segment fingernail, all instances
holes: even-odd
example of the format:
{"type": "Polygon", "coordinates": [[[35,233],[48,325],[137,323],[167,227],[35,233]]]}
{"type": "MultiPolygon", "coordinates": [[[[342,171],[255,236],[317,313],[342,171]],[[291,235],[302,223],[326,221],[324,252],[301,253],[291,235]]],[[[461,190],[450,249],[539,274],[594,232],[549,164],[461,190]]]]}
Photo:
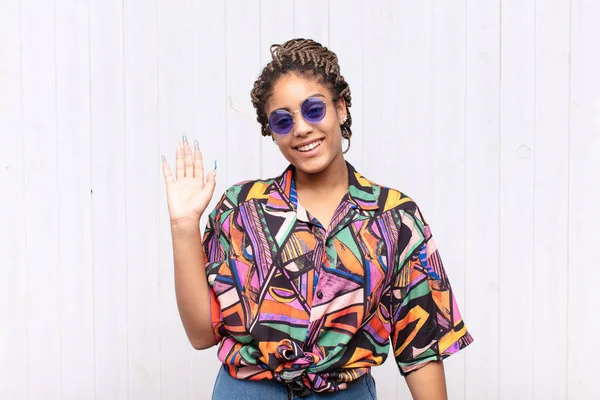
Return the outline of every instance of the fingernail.
{"type": "Polygon", "coordinates": [[[199,143],[196,139],[194,142],[194,145],[196,150],[199,150],[199,143]]]}
{"type": "Polygon", "coordinates": [[[216,172],[217,166],[217,162],[215,159],[213,165],[213,170],[215,170],[216,172]]]}
{"type": "Polygon", "coordinates": [[[163,163],[167,162],[166,161],[166,159],[164,155],[162,155],[161,158],[163,163]]]}
{"type": "Polygon", "coordinates": [[[184,144],[188,144],[187,138],[184,134],[182,137],[182,139],[184,144]]]}

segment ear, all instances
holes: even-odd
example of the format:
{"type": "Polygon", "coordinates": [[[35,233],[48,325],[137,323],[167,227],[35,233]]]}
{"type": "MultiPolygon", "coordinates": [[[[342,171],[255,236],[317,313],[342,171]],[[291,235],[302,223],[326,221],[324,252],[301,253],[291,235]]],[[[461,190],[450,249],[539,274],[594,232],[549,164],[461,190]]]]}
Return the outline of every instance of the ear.
{"type": "Polygon", "coordinates": [[[339,99],[335,103],[337,115],[339,119],[339,120],[343,120],[346,117],[347,113],[347,109],[345,100],[343,97],[339,99]]]}

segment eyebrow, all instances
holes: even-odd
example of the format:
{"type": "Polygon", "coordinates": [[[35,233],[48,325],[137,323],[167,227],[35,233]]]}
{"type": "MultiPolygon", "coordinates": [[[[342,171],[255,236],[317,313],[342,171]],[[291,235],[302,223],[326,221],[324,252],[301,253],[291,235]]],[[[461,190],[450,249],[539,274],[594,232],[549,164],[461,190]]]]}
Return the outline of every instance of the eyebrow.
{"type": "MultiPolygon", "coordinates": [[[[326,96],[320,93],[314,93],[303,100],[303,103],[307,98],[314,97],[326,98],[326,96]]],[[[289,112],[291,112],[291,109],[288,107],[277,107],[279,108],[274,108],[271,112],[278,110],[285,110],[289,112]]]]}

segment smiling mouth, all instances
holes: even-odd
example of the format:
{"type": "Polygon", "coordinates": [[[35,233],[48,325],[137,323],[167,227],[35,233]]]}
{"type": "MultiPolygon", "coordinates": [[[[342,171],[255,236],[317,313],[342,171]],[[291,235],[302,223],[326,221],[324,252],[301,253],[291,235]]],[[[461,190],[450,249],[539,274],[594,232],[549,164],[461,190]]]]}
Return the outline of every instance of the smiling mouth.
{"type": "Polygon", "coordinates": [[[312,150],[320,146],[323,141],[323,139],[319,139],[319,140],[313,142],[306,145],[296,147],[296,151],[297,150],[301,152],[307,152],[312,150]]]}

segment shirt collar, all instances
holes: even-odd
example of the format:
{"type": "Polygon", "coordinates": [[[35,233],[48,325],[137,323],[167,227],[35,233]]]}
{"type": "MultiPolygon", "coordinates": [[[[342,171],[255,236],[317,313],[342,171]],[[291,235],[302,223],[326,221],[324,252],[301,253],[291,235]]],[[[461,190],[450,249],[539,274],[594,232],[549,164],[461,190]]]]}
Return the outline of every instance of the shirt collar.
{"type": "MultiPolygon", "coordinates": [[[[374,194],[373,183],[358,173],[350,163],[346,161],[347,169],[348,167],[349,187],[348,192],[345,198],[349,203],[363,210],[376,210],[379,208],[376,195],[374,194]]],[[[290,164],[282,174],[274,180],[267,190],[269,194],[268,201],[266,205],[267,209],[284,211],[285,210],[295,210],[297,202],[293,197],[292,190],[294,183],[294,173],[295,167],[290,164]]]]}

